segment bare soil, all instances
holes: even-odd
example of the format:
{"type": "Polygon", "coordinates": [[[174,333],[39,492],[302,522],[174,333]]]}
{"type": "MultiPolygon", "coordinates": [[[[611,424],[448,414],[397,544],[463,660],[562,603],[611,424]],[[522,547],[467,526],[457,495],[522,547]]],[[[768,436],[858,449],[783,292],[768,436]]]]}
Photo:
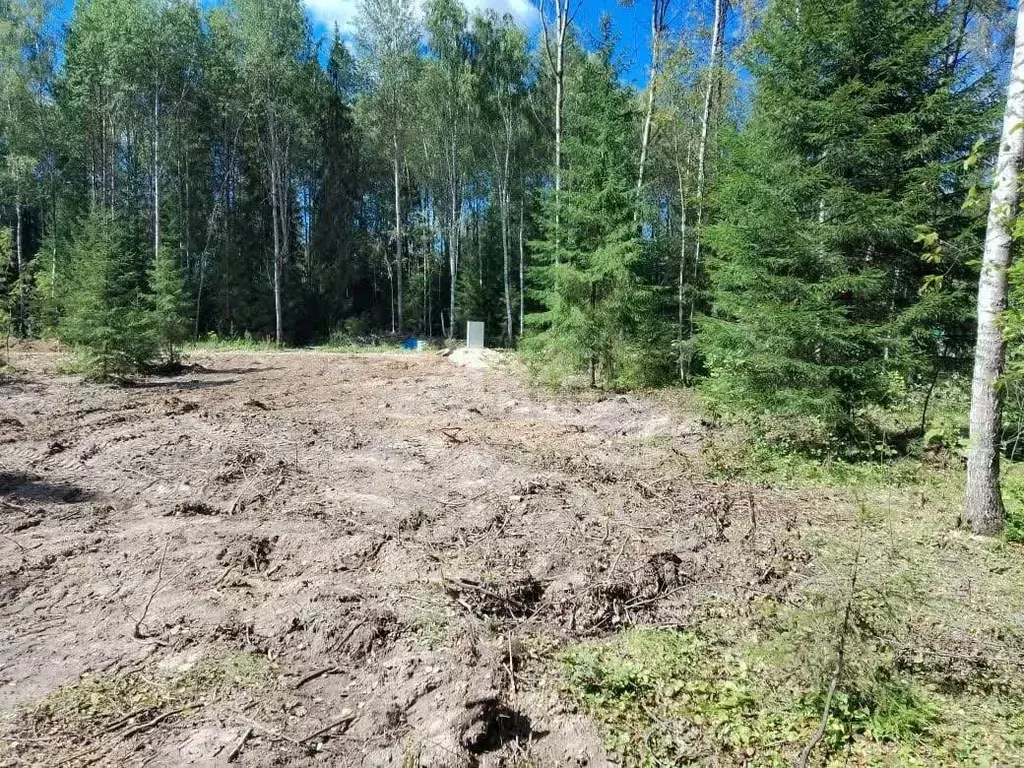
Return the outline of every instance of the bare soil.
{"type": "Polygon", "coordinates": [[[532,390],[511,370],[458,365],[432,354],[210,353],[194,355],[185,374],[116,386],[90,384],[54,372],[61,356],[38,349],[15,355],[20,372],[0,385],[0,498],[0,761],[8,764],[453,766],[609,765],[596,725],[568,709],[555,684],[553,657],[565,644],[632,625],[690,626],[743,610],[754,595],[783,594],[800,578],[809,556],[800,542],[805,506],[797,495],[704,481],[692,470],[705,428],[669,402],[615,394],[571,400],[532,390]],[[264,658],[269,675],[253,680],[240,675],[153,700],[166,680],[180,679],[208,659],[264,658]],[[77,685],[104,692],[103,682],[148,694],[73,697],[77,685]]]}

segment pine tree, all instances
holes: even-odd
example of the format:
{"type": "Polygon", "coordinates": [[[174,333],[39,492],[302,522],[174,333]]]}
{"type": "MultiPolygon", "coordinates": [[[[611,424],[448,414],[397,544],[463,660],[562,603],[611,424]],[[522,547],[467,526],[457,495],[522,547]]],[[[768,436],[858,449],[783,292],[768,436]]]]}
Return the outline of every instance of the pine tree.
{"type": "Polygon", "coordinates": [[[127,247],[125,236],[110,213],[98,208],[81,222],[72,242],[72,279],[77,287],[70,297],[67,312],[59,328],[59,338],[75,349],[87,374],[101,379],[141,370],[148,366],[156,356],[158,344],[151,313],[145,300],[139,257],[127,247]]]}
{"type": "Polygon", "coordinates": [[[602,48],[578,69],[570,91],[564,152],[567,167],[559,200],[548,194],[540,223],[543,239],[534,243],[538,265],[532,271],[536,284],[535,298],[544,308],[527,319],[536,332],[527,342],[527,349],[545,377],[557,381],[586,371],[591,385],[613,386],[637,383],[647,352],[640,343],[648,317],[645,310],[650,304],[650,293],[637,277],[643,253],[634,222],[636,164],[632,155],[634,108],[630,93],[620,86],[612,57],[613,44],[606,27],[602,48]]]}
{"type": "Polygon", "coordinates": [[[718,203],[723,219],[709,234],[717,255],[710,267],[715,290],[713,315],[702,321],[700,343],[710,375],[707,390],[727,408],[806,416],[828,431],[850,425],[860,406],[884,400],[888,372],[906,373],[915,356],[899,338],[901,323],[913,317],[951,325],[937,330],[955,336],[965,317],[936,300],[930,308],[921,303],[921,285],[943,273],[951,283],[969,276],[964,266],[927,263],[915,241],[919,225],[929,225],[944,242],[962,242],[971,236],[970,220],[960,212],[966,186],[959,169],[973,142],[989,128],[988,103],[981,85],[958,83],[946,65],[953,13],[927,0],[827,0],[815,4],[776,0],[767,13],[751,65],[758,84],[752,118],[731,152],[731,169],[722,183],[718,203]]]}
{"type": "Polygon", "coordinates": [[[175,255],[166,248],[161,247],[150,270],[149,277],[151,323],[159,343],[159,350],[164,362],[172,366],[180,362],[180,348],[189,336],[188,307],[183,277],[175,255]]]}

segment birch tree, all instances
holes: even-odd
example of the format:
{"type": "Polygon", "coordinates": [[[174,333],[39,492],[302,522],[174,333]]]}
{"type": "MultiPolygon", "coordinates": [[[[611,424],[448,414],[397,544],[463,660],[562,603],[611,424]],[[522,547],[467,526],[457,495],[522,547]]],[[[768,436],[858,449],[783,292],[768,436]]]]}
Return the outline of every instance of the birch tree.
{"type": "MultiPolygon", "coordinates": [[[[707,180],[707,168],[713,101],[718,82],[719,61],[722,54],[726,16],[728,9],[728,0],[714,0],[714,13],[706,78],[703,109],[700,125],[700,136],[697,148],[697,163],[695,227],[695,242],[693,264],[693,290],[689,307],[689,336],[693,335],[697,293],[697,287],[700,277],[703,237],[703,226],[707,180]]],[[[685,360],[682,365],[682,379],[687,382],[689,376],[689,360],[685,360]]]]}
{"type": "Polygon", "coordinates": [[[49,10],[46,4],[37,0],[19,0],[10,4],[8,11],[0,20],[0,191],[7,200],[13,201],[15,220],[12,230],[14,263],[17,279],[17,308],[15,330],[24,335],[28,330],[28,278],[29,256],[26,252],[25,213],[39,192],[36,173],[45,150],[48,112],[45,97],[50,71],[50,54],[45,27],[49,10]]]}
{"type": "Polygon", "coordinates": [[[506,341],[512,344],[516,334],[513,313],[511,278],[512,222],[512,184],[517,152],[522,133],[522,103],[526,88],[527,44],[525,34],[507,17],[500,19],[493,13],[475,17],[473,33],[475,45],[481,53],[478,97],[487,114],[481,125],[484,135],[480,137],[490,148],[494,182],[494,196],[497,200],[500,223],[501,248],[503,261],[502,284],[505,309],[506,341]]]}
{"type": "Polygon", "coordinates": [[[271,206],[272,252],[271,266],[275,316],[275,338],[278,345],[284,342],[283,296],[283,274],[285,265],[290,256],[292,227],[292,183],[291,174],[295,135],[299,128],[299,118],[295,108],[298,84],[299,64],[309,38],[303,10],[296,0],[239,0],[241,45],[243,53],[242,66],[259,143],[262,148],[263,161],[271,206]]]}
{"type": "Polygon", "coordinates": [[[554,122],[554,239],[556,264],[560,259],[561,210],[560,212],[563,173],[564,110],[565,96],[565,71],[567,36],[573,18],[580,5],[572,6],[572,0],[539,0],[539,8],[542,25],[542,41],[548,64],[551,70],[554,82],[554,98],[553,102],[554,122]]]}
{"type": "Polygon", "coordinates": [[[360,7],[361,28],[357,38],[363,72],[369,87],[368,98],[370,102],[368,108],[379,143],[388,146],[391,157],[394,204],[394,274],[397,328],[404,327],[403,302],[403,223],[401,185],[404,144],[411,117],[415,81],[419,62],[418,51],[420,37],[411,0],[362,0],[360,7]]]}
{"type": "Polygon", "coordinates": [[[461,249],[461,236],[464,180],[470,152],[471,124],[474,108],[473,79],[468,57],[466,29],[468,18],[465,8],[454,0],[432,0],[427,9],[425,26],[433,59],[428,63],[422,87],[427,96],[426,106],[430,137],[437,157],[448,225],[447,243],[449,263],[449,337],[455,334],[457,289],[461,249]]]}
{"type": "Polygon", "coordinates": [[[964,516],[975,533],[991,535],[1002,529],[1005,517],[999,480],[1002,413],[1002,379],[1006,353],[1006,343],[1000,324],[1000,317],[1007,305],[1007,271],[1011,264],[1013,231],[1019,210],[1020,165],[1024,157],[1024,2],[1018,8],[1013,60],[989,211],[977,301],[977,336],[972,385],[967,483],[964,516]]]}
{"type": "MultiPolygon", "coordinates": [[[[667,31],[666,18],[671,0],[653,0],[651,18],[651,58],[646,91],[646,102],[641,137],[637,186],[638,203],[642,193],[655,108],[657,90],[659,83],[661,68],[661,62],[664,45],[664,37],[667,31]]],[[[638,204],[637,213],[639,214],[640,208],[638,204]]]]}

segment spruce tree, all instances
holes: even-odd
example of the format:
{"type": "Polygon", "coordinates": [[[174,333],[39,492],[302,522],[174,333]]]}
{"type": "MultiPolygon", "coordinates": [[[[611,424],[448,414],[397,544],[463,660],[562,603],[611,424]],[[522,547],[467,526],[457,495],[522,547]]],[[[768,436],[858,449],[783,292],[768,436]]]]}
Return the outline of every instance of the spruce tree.
{"type": "Polygon", "coordinates": [[[59,326],[59,338],[75,349],[87,374],[102,379],[142,370],[151,363],[158,351],[157,337],[144,293],[140,259],[126,244],[126,240],[115,219],[106,211],[98,208],[81,221],[72,242],[72,278],[77,289],[70,294],[66,315],[59,326]]]}
{"type": "Polygon", "coordinates": [[[189,336],[188,307],[183,277],[175,255],[162,246],[149,272],[150,304],[151,321],[159,346],[159,351],[164,363],[173,366],[180,362],[180,348],[189,336]]]}
{"type": "Polygon", "coordinates": [[[550,192],[544,203],[540,226],[543,239],[533,243],[537,265],[531,270],[535,285],[534,298],[544,308],[526,319],[535,333],[527,342],[527,350],[544,377],[556,381],[585,372],[591,386],[639,384],[647,351],[640,342],[649,321],[650,293],[638,278],[643,253],[635,228],[635,161],[632,155],[634,108],[630,93],[620,86],[612,57],[613,42],[605,30],[604,45],[575,71],[568,101],[564,152],[566,165],[559,201],[550,192]]]}
{"type": "Polygon", "coordinates": [[[960,208],[966,189],[960,165],[975,139],[991,127],[984,83],[961,84],[947,64],[954,12],[926,0],[824,0],[819,3],[774,0],[757,37],[751,67],[758,84],[751,119],[731,150],[731,168],[722,181],[719,202],[722,218],[710,234],[716,256],[711,263],[714,297],[713,313],[701,322],[701,346],[710,375],[707,390],[727,408],[807,416],[829,431],[849,426],[861,406],[885,400],[889,373],[906,373],[917,356],[898,331],[909,321],[929,324],[925,344],[937,333],[950,338],[960,335],[966,314],[949,305],[967,297],[955,284],[970,278],[961,261],[945,264],[926,261],[915,239],[922,224],[943,241],[960,246],[977,234],[960,208]],[[941,274],[949,283],[945,294],[922,297],[921,287],[941,274]]]}

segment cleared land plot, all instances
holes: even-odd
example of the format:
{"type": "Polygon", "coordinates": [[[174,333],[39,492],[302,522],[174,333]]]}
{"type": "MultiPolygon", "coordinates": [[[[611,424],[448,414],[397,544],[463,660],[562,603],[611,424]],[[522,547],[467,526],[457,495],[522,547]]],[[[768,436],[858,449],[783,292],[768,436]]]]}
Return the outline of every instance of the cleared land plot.
{"type": "Polygon", "coordinates": [[[0,761],[45,763],[306,765],[607,765],[601,726],[573,708],[552,678],[553,654],[578,641],[609,636],[627,627],[698,627],[752,617],[766,601],[781,603],[818,573],[808,534],[847,525],[854,513],[848,500],[817,491],[789,492],[703,480],[695,468],[706,429],[667,403],[625,395],[570,402],[532,391],[507,370],[458,367],[435,355],[356,355],[309,352],[197,354],[186,374],[120,387],[92,385],[53,372],[58,355],[22,352],[14,361],[22,370],[4,384],[0,412],[0,705],[4,738],[0,761]]]}

